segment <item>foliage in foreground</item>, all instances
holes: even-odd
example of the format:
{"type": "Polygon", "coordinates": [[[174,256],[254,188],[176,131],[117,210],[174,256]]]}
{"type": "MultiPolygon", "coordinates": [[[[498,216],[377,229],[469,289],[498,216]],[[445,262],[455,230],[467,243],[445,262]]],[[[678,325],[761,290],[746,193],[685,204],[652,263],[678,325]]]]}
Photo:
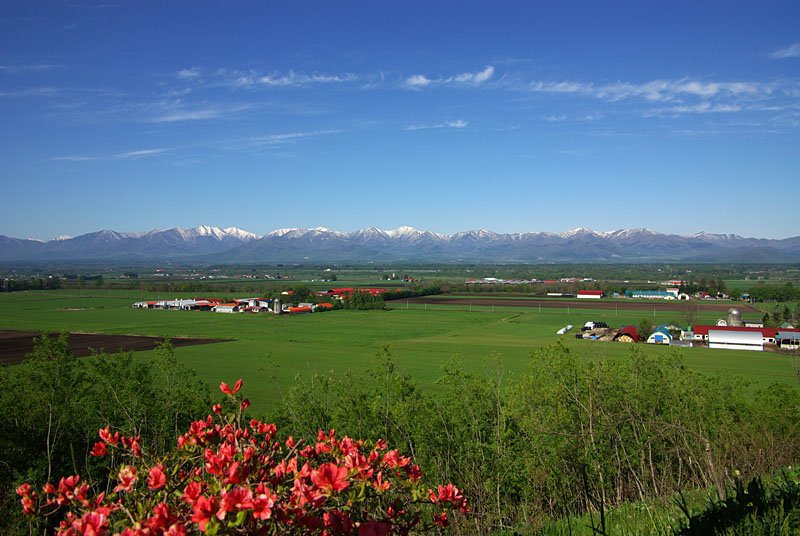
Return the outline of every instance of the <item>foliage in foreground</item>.
{"type": "MultiPolygon", "coordinates": [[[[435,481],[458,479],[473,508],[464,528],[469,533],[537,533],[553,519],[607,511],[627,504],[669,498],[684,490],[723,489],[737,470],[746,477],[763,474],[794,463],[800,458],[800,389],[776,385],[753,394],[742,379],[706,376],[685,366],[678,354],[645,355],[634,349],[625,357],[600,359],[571,353],[566,347],[553,346],[532,354],[530,372],[511,378],[498,357],[487,360],[487,374],[466,374],[457,359],[444,370],[439,393],[425,392],[398,369],[397,361],[387,349],[369,374],[319,374],[302,380],[284,396],[278,422],[292,433],[306,434],[317,428],[333,428],[352,435],[385,437],[411,454],[435,481]]],[[[651,519],[650,533],[664,524],[651,519]]]]}
{"type": "MultiPolygon", "coordinates": [[[[404,452],[433,482],[457,481],[471,508],[470,515],[452,518],[452,527],[466,534],[549,534],[554,520],[590,518],[585,527],[600,526],[599,514],[604,511],[608,522],[629,511],[631,523],[625,534],[664,534],[681,515],[676,507],[655,516],[651,504],[668,503],[676,494],[726,488],[738,470],[747,479],[796,462],[800,457],[800,389],[776,385],[755,393],[741,379],[707,376],[684,366],[679,354],[643,355],[635,349],[619,359],[577,355],[558,345],[531,354],[528,373],[511,377],[497,355],[486,361],[485,374],[467,374],[458,359],[444,367],[437,392],[420,389],[401,369],[403,363],[386,348],[368,370],[344,374],[318,374],[300,378],[282,397],[283,402],[266,420],[293,437],[316,437],[318,430],[336,429],[340,436],[383,438],[404,452]]],[[[106,477],[108,495],[119,484],[118,473],[107,475],[107,458],[91,457],[97,429],[108,423],[129,440],[140,436],[141,449],[167,461],[179,431],[186,430],[208,404],[197,405],[204,392],[167,353],[154,359],[126,354],[77,360],[52,341],[42,342],[36,358],[21,366],[0,370],[6,390],[1,392],[0,417],[0,472],[5,493],[0,532],[11,533],[19,510],[14,490],[22,481],[36,482],[35,491],[54,476],[79,473],[102,489],[106,477]]],[[[742,523],[779,523],[788,518],[776,508],[752,512],[742,523]]],[[[136,472],[142,486],[153,465],[136,472]]]]}
{"type": "Polygon", "coordinates": [[[0,440],[0,534],[28,533],[27,524],[21,518],[14,489],[23,481],[42,483],[62,474],[79,473],[90,479],[104,478],[102,467],[90,454],[99,429],[109,423],[124,436],[139,437],[141,448],[150,452],[164,452],[174,447],[174,437],[205,411],[210,402],[207,386],[176,360],[171,343],[164,344],[151,355],[136,353],[101,354],[85,358],[77,358],[70,351],[67,336],[51,337],[45,335],[35,341],[35,348],[22,364],[0,369],[0,440]]]}
{"type": "Polygon", "coordinates": [[[374,536],[426,531],[435,526],[447,526],[453,511],[467,512],[466,500],[457,488],[450,483],[433,491],[422,486],[420,467],[381,440],[371,444],[319,430],[316,443],[305,443],[290,437],[279,441],[276,426],[253,419],[243,424],[243,414],[250,402],[238,395],[242,380],[232,388],[223,382],[219,387],[229,398],[225,404],[233,410],[226,412],[221,404],[213,406],[214,415],[192,423],[188,432],[178,437],[178,448],[163,458],[143,456],[138,437],[125,437],[107,427],[99,431],[101,440],[95,443],[91,455],[108,459],[110,472],[116,475],[116,487],[103,489],[82,482],[79,475],[62,477],[57,486],[47,482],[40,492],[26,482],[17,489],[24,511],[33,524],[46,523],[49,517],[67,509],[66,518],[59,524],[58,535],[99,535],[111,530],[124,536],[181,535],[199,531],[208,534],[309,534],[374,536]]]}
{"type": "Polygon", "coordinates": [[[737,477],[724,498],[710,499],[706,507],[695,513],[681,500],[679,504],[686,517],[686,522],[682,524],[676,532],[681,536],[699,536],[708,534],[731,535],[762,534],[785,535],[800,533],[800,468],[790,467],[773,479],[765,480],[760,477],[755,477],[746,485],[737,477]]]}

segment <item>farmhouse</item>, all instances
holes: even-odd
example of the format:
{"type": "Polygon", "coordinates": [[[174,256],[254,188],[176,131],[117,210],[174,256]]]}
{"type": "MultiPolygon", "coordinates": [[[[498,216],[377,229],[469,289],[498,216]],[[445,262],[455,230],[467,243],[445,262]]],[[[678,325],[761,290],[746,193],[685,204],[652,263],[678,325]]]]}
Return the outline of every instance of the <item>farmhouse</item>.
{"type": "Polygon", "coordinates": [[[577,299],[599,299],[604,296],[604,292],[601,290],[579,290],[577,293],[577,299]]]}

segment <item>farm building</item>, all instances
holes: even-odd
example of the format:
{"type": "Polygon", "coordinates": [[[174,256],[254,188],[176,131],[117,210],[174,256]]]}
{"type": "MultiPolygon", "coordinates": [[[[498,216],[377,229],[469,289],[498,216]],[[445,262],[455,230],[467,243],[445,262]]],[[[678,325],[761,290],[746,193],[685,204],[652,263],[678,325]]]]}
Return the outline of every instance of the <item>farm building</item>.
{"type": "Polygon", "coordinates": [[[669,344],[673,340],[673,336],[667,329],[663,327],[658,327],[654,332],[649,335],[646,342],[649,344],[669,344]]]}
{"type": "Polygon", "coordinates": [[[758,351],[763,351],[764,340],[761,334],[756,331],[725,330],[712,329],[708,333],[709,348],[716,349],[728,349],[758,351]]]}
{"type": "Polygon", "coordinates": [[[221,313],[238,313],[241,307],[238,303],[226,303],[224,304],[219,304],[210,309],[214,312],[221,313]]]}
{"type": "Polygon", "coordinates": [[[632,326],[623,326],[614,337],[613,341],[620,342],[631,343],[635,343],[639,341],[639,336],[636,327],[632,326]]]}
{"type": "Polygon", "coordinates": [[[604,296],[604,292],[601,290],[579,290],[577,293],[577,298],[582,299],[599,299],[604,296]]]}
{"type": "MultiPolygon", "coordinates": [[[[695,340],[709,341],[709,333],[711,330],[731,332],[747,332],[756,333],[761,334],[764,344],[776,344],[776,336],[779,329],[767,327],[762,328],[739,326],[721,326],[699,325],[695,325],[692,330],[695,340]]],[[[799,330],[782,330],[780,331],[798,332],[799,330]]]]}
{"type": "Polygon", "coordinates": [[[677,294],[674,294],[668,291],[656,290],[627,290],[625,295],[629,298],[654,299],[673,300],[677,298],[677,294]]]}
{"type": "Polygon", "coordinates": [[[289,314],[303,314],[312,313],[312,307],[308,306],[298,306],[294,307],[288,307],[283,311],[289,314]]]}
{"type": "Polygon", "coordinates": [[[783,331],[779,331],[776,335],[776,340],[778,345],[781,349],[788,350],[795,350],[800,349],[800,333],[796,332],[783,331]]]}

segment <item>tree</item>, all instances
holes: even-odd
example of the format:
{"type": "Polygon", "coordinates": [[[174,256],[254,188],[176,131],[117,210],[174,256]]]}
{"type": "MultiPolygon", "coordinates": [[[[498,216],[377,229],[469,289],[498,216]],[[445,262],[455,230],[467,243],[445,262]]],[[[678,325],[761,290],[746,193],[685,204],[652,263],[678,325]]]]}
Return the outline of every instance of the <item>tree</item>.
{"type": "Polygon", "coordinates": [[[648,319],[644,318],[638,323],[638,331],[640,338],[645,339],[651,334],[654,328],[652,323],[648,319]]]}
{"type": "MultiPolygon", "coordinates": [[[[172,345],[167,343],[158,348],[153,357],[130,352],[111,355],[101,354],[84,358],[76,358],[70,350],[68,336],[63,333],[58,337],[45,334],[34,341],[34,349],[19,366],[0,368],[0,382],[4,387],[0,392],[0,450],[3,462],[0,466],[0,508],[11,500],[12,490],[23,479],[41,484],[59,474],[94,473],[96,465],[88,455],[98,429],[107,425],[123,433],[141,437],[141,444],[154,453],[163,453],[173,447],[175,430],[188,426],[208,404],[208,388],[175,359],[172,345]]],[[[0,516],[0,533],[13,533],[18,516],[0,516]]]]}
{"type": "Polygon", "coordinates": [[[291,300],[296,303],[307,302],[311,301],[311,300],[314,295],[310,288],[303,285],[292,288],[293,292],[291,296],[291,300]]]}

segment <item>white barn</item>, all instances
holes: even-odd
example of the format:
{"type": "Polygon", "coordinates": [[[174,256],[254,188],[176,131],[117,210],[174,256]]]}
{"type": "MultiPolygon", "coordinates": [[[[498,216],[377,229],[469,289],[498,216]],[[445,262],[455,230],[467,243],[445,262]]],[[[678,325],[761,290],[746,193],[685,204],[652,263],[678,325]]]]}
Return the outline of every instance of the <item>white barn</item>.
{"type": "Polygon", "coordinates": [[[761,333],[754,331],[743,331],[713,330],[708,331],[708,340],[709,348],[715,349],[735,349],[740,350],[763,351],[763,347],[764,341],[761,333]]]}

